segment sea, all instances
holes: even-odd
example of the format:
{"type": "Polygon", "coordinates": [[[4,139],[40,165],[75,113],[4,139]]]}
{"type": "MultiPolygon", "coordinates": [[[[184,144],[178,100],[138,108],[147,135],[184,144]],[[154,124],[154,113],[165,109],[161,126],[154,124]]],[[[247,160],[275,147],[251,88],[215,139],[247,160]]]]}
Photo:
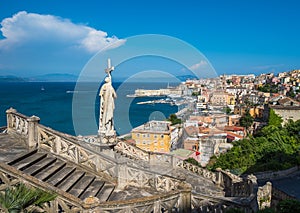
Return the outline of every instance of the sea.
{"type": "MultiPolygon", "coordinates": [[[[74,114],[72,111],[74,106],[73,101],[73,96],[82,91],[76,91],[76,82],[0,82],[0,126],[6,126],[6,110],[11,107],[23,114],[29,116],[35,115],[41,118],[40,123],[59,131],[73,135],[86,135],[97,134],[96,128],[81,128],[79,132],[74,127],[74,120],[83,124],[90,122],[90,118],[83,116],[86,114],[81,112],[79,118],[74,119],[74,114]]],[[[121,135],[129,133],[131,129],[143,124],[151,120],[165,120],[170,114],[175,113],[179,110],[178,106],[167,104],[137,104],[141,102],[149,101],[163,98],[165,97],[126,97],[133,94],[136,89],[156,89],[165,88],[168,86],[177,86],[164,82],[149,83],[141,82],[133,82],[127,83],[117,82],[112,84],[117,93],[117,99],[115,100],[114,121],[117,134],[121,135]]],[[[98,121],[99,113],[99,89],[101,84],[97,83],[96,87],[98,91],[84,91],[87,93],[96,94],[90,108],[95,111],[95,121],[98,121]]],[[[95,88],[94,84],[91,88],[95,88]]]]}

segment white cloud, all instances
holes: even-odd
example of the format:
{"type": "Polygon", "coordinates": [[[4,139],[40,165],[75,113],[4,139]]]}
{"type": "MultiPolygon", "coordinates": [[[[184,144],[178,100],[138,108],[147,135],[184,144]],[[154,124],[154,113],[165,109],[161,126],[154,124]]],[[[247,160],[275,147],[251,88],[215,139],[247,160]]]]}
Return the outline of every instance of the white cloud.
{"type": "Polygon", "coordinates": [[[208,65],[206,61],[205,60],[201,60],[200,62],[193,65],[189,67],[189,69],[194,71],[204,67],[208,65]]]}
{"type": "Polygon", "coordinates": [[[119,39],[115,36],[109,37],[106,32],[99,30],[80,24],[73,24],[70,20],[50,15],[44,15],[33,13],[28,13],[24,11],[21,11],[9,18],[4,19],[1,23],[2,27],[1,29],[4,39],[0,39],[0,49],[11,49],[25,45],[33,45],[42,43],[57,44],[63,44],[64,47],[71,48],[78,48],[83,49],[90,53],[94,53],[104,48],[115,48],[123,44],[126,40],[119,39]]]}

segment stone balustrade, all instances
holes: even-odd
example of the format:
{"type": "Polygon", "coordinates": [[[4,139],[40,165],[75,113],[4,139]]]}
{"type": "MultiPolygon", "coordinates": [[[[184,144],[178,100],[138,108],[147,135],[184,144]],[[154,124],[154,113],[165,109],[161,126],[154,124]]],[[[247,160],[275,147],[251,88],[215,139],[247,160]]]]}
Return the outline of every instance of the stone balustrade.
{"type": "Polygon", "coordinates": [[[149,162],[150,156],[149,158],[149,153],[137,147],[135,147],[124,142],[120,141],[121,142],[118,142],[114,148],[116,151],[121,153],[127,156],[128,157],[135,159],[142,160],[148,162],[149,162]]]}
{"type": "Polygon", "coordinates": [[[216,182],[217,184],[224,188],[226,197],[247,197],[257,193],[258,188],[257,184],[257,180],[255,176],[249,174],[245,180],[240,177],[233,174],[228,171],[225,171],[219,168],[217,169],[216,182]]]}
{"type": "Polygon", "coordinates": [[[147,162],[151,165],[155,164],[159,164],[170,165],[170,167],[174,168],[178,167],[184,169],[201,176],[211,180],[215,182],[216,180],[216,175],[215,173],[203,168],[194,165],[175,157],[174,156],[169,154],[155,153],[145,151],[139,148],[121,141],[117,143],[117,144],[114,148],[116,151],[121,153],[131,158],[141,160],[147,162]]]}
{"type": "Polygon", "coordinates": [[[118,175],[117,172],[118,169],[116,160],[108,156],[97,153],[93,150],[85,147],[80,146],[78,139],[76,137],[64,134],[56,131],[50,128],[45,127],[41,125],[38,125],[38,141],[39,147],[55,154],[61,157],[81,165],[97,173],[104,174],[108,175],[113,178],[117,178],[118,175]]]}
{"type": "Polygon", "coordinates": [[[118,186],[119,188],[123,188],[129,185],[142,188],[152,188],[158,191],[167,192],[176,190],[180,189],[180,186],[182,186],[184,179],[174,178],[170,176],[160,174],[152,171],[144,170],[140,168],[129,166],[124,163],[119,165],[119,173],[118,186]]]}
{"type": "Polygon", "coordinates": [[[243,212],[248,213],[256,212],[257,211],[256,204],[256,197],[249,197],[249,199],[225,198],[221,198],[208,196],[200,194],[193,193],[191,198],[192,208],[193,209],[198,212],[204,213],[217,212],[224,213],[228,211],[230,209],[235,208],[239,209],[243,212]]]}
{"type": "Polygon", "coordinates": [[[259,204],[259,209],[263,209],[267,208],[271,206],[272,190],[272,186],[271,182],[267,182],[265,185],[258,188],[257,196],[258,206],[259,204]]]}
{"type": "Polygon", "coordinates": [[[192,164],[185,161],[179,161],[177,165],[179,167],[187,170],[191,172],[206,178],[212,180],[214,182],[216,182],[216,175],[215,173],[208,170],[192,164]]]}

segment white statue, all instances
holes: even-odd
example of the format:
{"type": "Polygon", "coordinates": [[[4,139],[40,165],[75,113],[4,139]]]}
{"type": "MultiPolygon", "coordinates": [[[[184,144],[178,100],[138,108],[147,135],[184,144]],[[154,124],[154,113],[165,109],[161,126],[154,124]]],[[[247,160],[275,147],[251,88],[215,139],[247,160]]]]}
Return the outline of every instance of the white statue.
{"type": "Polygon", "coordinates": [[[115,136],[114,124],[113,117],[114,108],[115,108],[114,100],[117,96],[115,91],[113,87],[112,86],[111,74],[110,73],[114,70],[114,66],[113,68],[110,63],[110,59],[108,59],[108,68],[104,71],[109,75],[105,78],[105,82],[102,86],[100,90],[99,97],[100,95],[100,107],[99,126],[98,135],[100,135],[102,139],[103,137],[103,142],[107,142],[107,140],[105,140],[105,137],[110,137],[115,136]]]}

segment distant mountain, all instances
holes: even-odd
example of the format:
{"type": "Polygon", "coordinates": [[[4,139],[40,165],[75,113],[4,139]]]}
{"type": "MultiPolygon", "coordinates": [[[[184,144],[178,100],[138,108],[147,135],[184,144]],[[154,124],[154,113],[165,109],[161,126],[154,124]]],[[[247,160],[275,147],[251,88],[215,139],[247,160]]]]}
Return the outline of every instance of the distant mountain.
{"type": "Polygon", "coordinates": [[[178,79],[183,82],[187,80],[197,79],[198,78],[194,75],[184,75],[180,76],[177,76],[178,79]]]}
{"type": "Polygon", "coordinates": [[[28,78],[28,81],[35,82],[76,82],[78,77],[78,76],[70,74],[65,74],[55,73],[53,74],[49,74],[36,76],[28,78]]]}
{"type": "Polygon", "coordinates": [[[25,82],[26,80],[26,79],[12,75],[3,75],[5,76],[0,76],[0,82],[25,82]]]}

